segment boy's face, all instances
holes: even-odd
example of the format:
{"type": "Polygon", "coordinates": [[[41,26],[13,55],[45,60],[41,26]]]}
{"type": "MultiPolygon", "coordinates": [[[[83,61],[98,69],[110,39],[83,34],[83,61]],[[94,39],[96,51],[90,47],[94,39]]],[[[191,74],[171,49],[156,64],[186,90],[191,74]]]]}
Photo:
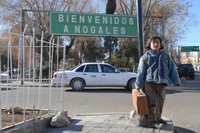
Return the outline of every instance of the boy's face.
{"type": "Polygon", "coordinates": [[[158,39],[153,40],[151,41],[151,45],[150,46],[152,50],[160,50],[161,46],[160,40],[158,39]]]}

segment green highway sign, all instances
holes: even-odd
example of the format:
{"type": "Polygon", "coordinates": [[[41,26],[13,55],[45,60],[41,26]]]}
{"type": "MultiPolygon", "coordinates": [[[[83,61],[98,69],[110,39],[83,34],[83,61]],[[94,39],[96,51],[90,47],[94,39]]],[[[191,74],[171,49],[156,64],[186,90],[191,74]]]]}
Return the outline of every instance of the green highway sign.
{"type": "Polygon", "coordinates": [[[185,46],[181,47],[181,52],[198,52],[199,50],[199,46],[185,46]]]}
{"type": "Polygon", "coordinates": [[[137,20],[135,16],[123,16],[115,15],[95,14],[83,14],[79,13],[59,12],[50,12],[50,30],[52,34],[59,35],[70,35],[91,36],[106,36],[127,37],[137,37],[137,20]]]}

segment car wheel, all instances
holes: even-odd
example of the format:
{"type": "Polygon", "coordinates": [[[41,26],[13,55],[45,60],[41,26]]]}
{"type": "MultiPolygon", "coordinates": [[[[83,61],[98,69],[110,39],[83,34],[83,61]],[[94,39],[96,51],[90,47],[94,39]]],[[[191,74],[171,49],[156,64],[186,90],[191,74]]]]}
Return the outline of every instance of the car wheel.
{"type": "Polygon", "coordinates": [[[127,84],[127,88],[128,90],[132,90],[135,86],[135,80],[137,80],[133,78],[129,80],[127,84]]]}
{"type": "Polygon", "coordinates": [[[85,83],[83,79],[77,78],[75,80],[74,78],[71,82],[71,84],[72,90],[79,91],[83,90],[85,86],[85,83]]]}
{"type": "Polygon", "coordinates": [[[195,79],[193,75],[189,77],[191,78],[189,79],[194,80],[195,79]]]}

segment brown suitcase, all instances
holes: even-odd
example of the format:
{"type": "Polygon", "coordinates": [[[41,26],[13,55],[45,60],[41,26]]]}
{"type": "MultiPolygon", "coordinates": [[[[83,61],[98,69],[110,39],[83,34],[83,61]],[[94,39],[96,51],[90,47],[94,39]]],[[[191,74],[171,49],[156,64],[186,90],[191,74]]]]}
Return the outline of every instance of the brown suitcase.
{"type": "Polygon", "coordinates": [[[147,114],[149,113],[149,109],[148,104],[147,96],[136,89],[135,88],[132,92],[132,102],[135,109],[137,113],[137,114],[142,115],[147,114]]]}

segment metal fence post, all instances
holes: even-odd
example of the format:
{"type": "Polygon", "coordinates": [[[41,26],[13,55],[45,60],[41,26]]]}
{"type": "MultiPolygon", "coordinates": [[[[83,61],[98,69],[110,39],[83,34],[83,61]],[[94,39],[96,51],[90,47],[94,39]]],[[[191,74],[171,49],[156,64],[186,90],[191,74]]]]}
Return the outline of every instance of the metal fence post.
{"type": "Polygon", "coordinates": [[[24,46],[23,42],[24,36],[23,37],[24,23],[24,12],[25,14],[24,9],[22,9],[21,12],[21,27],[20,31],[21,29],[20,34],[21,32],[20,36],[19,43],[20,58],[19,63],[20,61],[19,65],[20,63],[20,78],[21,76],[20,80],[21,78],[21,84],[22,86],[24,81],[23,80],[23,50],[24,46]]]}
{"type": "Polygon", "coordinates": [[[38,108],[40,108],[40,92],[42,81],[42,74],[43,76],[42,72],[43,68],[42,70],[43,62],[43,46],[44,32],[42,31],[41,41],[40,50],[40,64],[39,77],[39,82],[38,95],[38,108]]]}
{"type": "Polygon", "coordinates": [[[51,60],[52,56],[51,52],[53,47],[51,46],[53,45],[52,42],[53,36],[52,34],[49,42],[49,86],[48,84],[49,88],[49,103],[48,112],[49,114],[52,103],[51,99],[52,97],[52,88],[51,84],[52,72],[51,73],[52,65],[52,61],[51,60]]]}
{"type": "MultiPolygon", "coordinates": [[[[2,94],[1,90],[2,91],[0,86],[0,131],[2,128],[2,97],[1,92],[2,94]]],[[[1,54],[0,56],[0,74],[1,72],[1,54]]],[[[1,79],[0,77],[0,81],[1,83],[1,79]]]]}

